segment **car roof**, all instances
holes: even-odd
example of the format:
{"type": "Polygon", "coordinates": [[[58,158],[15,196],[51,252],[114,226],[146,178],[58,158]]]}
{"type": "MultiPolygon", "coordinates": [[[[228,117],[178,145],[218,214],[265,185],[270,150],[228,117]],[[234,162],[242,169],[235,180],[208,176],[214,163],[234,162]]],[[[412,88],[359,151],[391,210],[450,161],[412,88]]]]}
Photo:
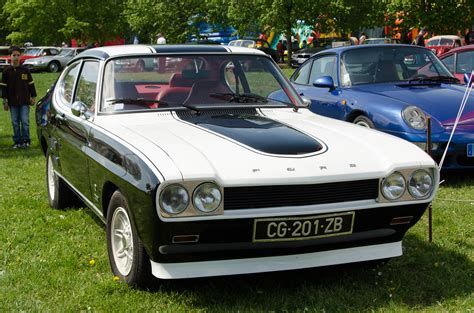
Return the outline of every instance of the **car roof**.
{"type": "Polygon", "coordinates": [[[340,54],[346,51],[360,49],[379,49],[385,47],[391,48],[400,47],[407,47],[415,49],[423,49],[430,50],[426,48],[421,46],[420,46],[404,44],[380,44],[376,45],[355,45],[332,48],[321,51],[316,54],[317,55],[328,53],[333,53],[340,54]]]}
{"type": "Polygon", "coordinates": [[[80,58],[93,58],[105,60],[111,57],[132,55],[135,54],[148,54],[152,53],[161,54],[199,53],[241,53],[262,55],[266,55],[265,53],[256,49],[252,49],[248,48],[218,45],[119,45],[115,46],[108,46],[89,49],[77,56],[70,62],[72,62],[80,58]]]}
{"type": "Polygon", "coordinates": [[[54,46],[34,46],[26,48],[27,50],[36,49],[53,49],[51,48],[60,50],[62,49],[54,46]]]}
{"type": "Polygon", "coordinates": [[[451,54],[459,52],[474,50],[474,45],[464,45],[466,46],[462,46],[454,48],[441,55],[442,56],[449,54],[451,54]]]}
{"type": "Polygon", "coordinates": [[[454,35],[439,35],[437,36],[432,37],[427,41],[442,39],[461,40],[462,39],[458,36],[454,35]]]}

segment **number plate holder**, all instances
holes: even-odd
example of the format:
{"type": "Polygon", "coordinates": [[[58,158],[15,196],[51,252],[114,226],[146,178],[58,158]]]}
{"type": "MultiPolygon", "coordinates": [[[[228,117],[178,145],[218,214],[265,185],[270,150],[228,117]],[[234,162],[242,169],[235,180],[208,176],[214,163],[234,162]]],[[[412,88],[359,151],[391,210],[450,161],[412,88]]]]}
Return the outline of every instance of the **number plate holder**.
{"type": "Polygon", "coordinates": [[[467,145],[467,157],[474,157],[474,144],[472,143],[468,144],[467,145]]]}
{"type": "Polygon", "coordinates": [[[274,242],[300,240],[305,240],[344,235],[352,234],[354,222],[355,212],[349,212],[310,216],[254,219],[253,242],[274,242]]]}

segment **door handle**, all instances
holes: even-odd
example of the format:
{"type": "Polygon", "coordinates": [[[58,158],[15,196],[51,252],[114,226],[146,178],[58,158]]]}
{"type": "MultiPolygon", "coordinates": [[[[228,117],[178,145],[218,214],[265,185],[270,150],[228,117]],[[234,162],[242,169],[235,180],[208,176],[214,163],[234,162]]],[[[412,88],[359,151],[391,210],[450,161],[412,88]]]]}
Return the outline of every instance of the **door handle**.
{"type": "Polygon", "coordinates": [[[55,118],[59,121],[66,121],[66,117],[64,113],[57,113],[55,116],[55,118]]]}

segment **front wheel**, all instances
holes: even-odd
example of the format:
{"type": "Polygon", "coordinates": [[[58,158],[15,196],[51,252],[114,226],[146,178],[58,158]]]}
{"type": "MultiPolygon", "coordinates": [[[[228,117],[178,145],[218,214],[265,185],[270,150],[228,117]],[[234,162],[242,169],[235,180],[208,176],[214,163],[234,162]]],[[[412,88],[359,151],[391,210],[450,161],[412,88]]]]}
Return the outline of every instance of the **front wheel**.
{"type": "Polygon", "coordinates": [[[53,157],[48,151],[46,162],[46,177],[48,193],[48,198],[50,206],[55,209],[63,209],[72,206],[78,202],[78,198],[74,193],[60,177],[55,173],[54,168],[53,161],[53,157]]]}
{"type": "Polygon", "coordinates": [[[368,117],[361,115],[356,118],[355,118],[353,122],[354,124],[368,128],[375,128],[374,124],[373,123],[368,117]]]}
{"type": "Polygon", "coordinates": [[[48,64],[48,71],[51,72],[55,73],[59,71],[60,67],[59,63],[54,61],[48,64]]]}
{"type": "Polygon", "coordinates": [[[107,213],[106,231],[109,260],[113,273],[128,284],[134,287],[143,288],[148,286],[151,280],[151,267],[149,258],[138,236],[129,207],[125,198],[119,191],[115,191],[111,198],[107,213]]]}

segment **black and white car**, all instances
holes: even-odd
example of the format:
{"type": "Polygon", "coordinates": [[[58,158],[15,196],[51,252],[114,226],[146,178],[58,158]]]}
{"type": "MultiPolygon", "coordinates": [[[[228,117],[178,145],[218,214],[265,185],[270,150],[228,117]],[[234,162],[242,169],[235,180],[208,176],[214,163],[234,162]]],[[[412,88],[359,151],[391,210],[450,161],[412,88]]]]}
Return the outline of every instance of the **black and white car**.
{"type": "Polygon", "coordinates": [[[89,49],[70,61],[54,86],[39,103],[37,113],[39,139],[45,156],[49,202],[53,208],[65,208],[78,196],[106,225],[109,259],[113,273],[133,286],[145,286],[151,277],[170,279],[288,270],[395,257],[402,255],[402,237],[418,221],[435,195],[439,180],[436,164],[427,154],[413,144],[387,134],[313,114],[268,55],[254,49],[208,45],[182,46],[155,46],[133,45],[89,49]],[[124,61],[135,63],[137,59],[150,59],[155,66],[149,70],[125,71],[119,70],[124,61]]]}

